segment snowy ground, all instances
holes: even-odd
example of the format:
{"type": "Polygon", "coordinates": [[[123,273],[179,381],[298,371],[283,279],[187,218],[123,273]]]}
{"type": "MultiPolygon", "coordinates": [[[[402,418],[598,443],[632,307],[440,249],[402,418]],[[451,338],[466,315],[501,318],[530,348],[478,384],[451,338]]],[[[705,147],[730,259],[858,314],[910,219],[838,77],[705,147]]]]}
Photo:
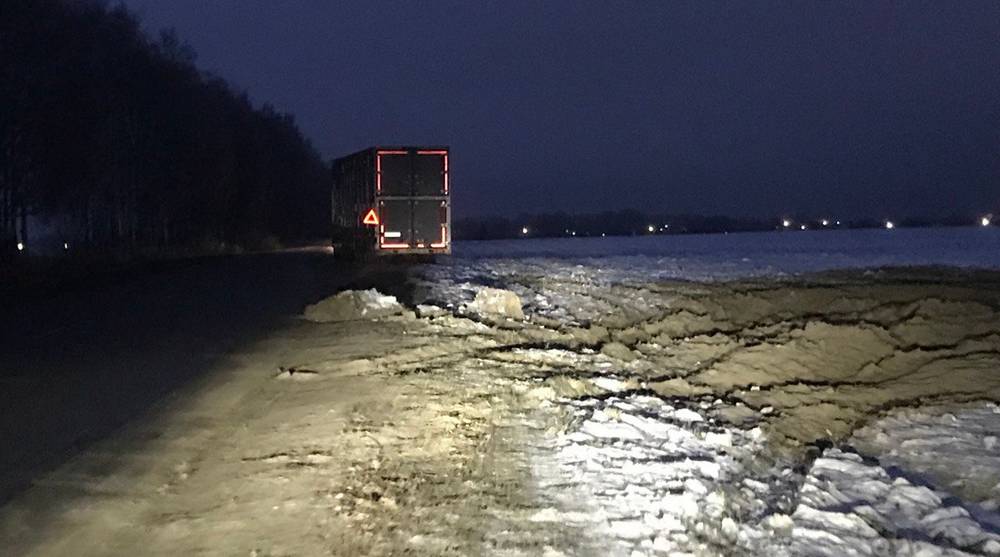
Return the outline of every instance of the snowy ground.
{"type": "Polygon", "coordinates": [[[996,276],[974,269],[1000,266],[997,231],[969,229],[937,235],[926,231],[772,235],[770,245],[758,235],[632,239],[618,256],[606,254],[607,240],[562,240],[470,246],[451,262],[423,269],[422,296],[460,313],[475,309],[468,300],[484,286],[508,288],[523,297],[529,321],[572,334],[579,346],[536,345],[516,359],[523,364],[546,362],[545,382],[563,381],[545,401],[570,415],[567,431],[555,438],[557,467],[540,466],[534,478],[576,503],[587,501],[587,511],[551,509],[537,517],[553,524],[582,523],[608,541],[607,552],[792,555],[925,555],[973,553],[1000,554],[1000,458],[995,435],[1000,429],[1000,353],[996,276]],[[896,269],[857,272],[834,269],[888,266],[896,269]],[[906,270],[905,265],[959,265],[906,270]],[[501,257],[485,257],[484,250],[499,250],[501,257]],[[992,292],[981,292],[978,281],[985,281],[992,292]],[[664,283],[679,278],[703,283],[664,283]],[[925,401],[951,404],[923,407],[925,401]]]}
{"type": "MultiPolygon", "coordinates": [[[[960,264],[965,267],[795,273],[863,264],[857,258],[817,267],[797,238],[759,272],[691,250],[681,255],[647,247],[618,259],[593,253],[523,254],[551,247],[529,242],[500,258],[483,257],[474,246],[450,261],[415,269],[410,310],[378,294],[358,292],[310,307],[306,319],[230,356],[224,369],[166,403],[151,416],[52,473],[0,513],[0,540],[13,554],[426,555],[1000,555],[1000,273],[976,269],[978,230],[967,230],[960,240],[919,241],[928,250],[904,250],[878,263],[960,264]],[[524,300],[523,319],[510,306],[510,298],[488,286],[514,291],[524,300]]],[[[861,239],[859,243],[884,251],[887,240],[861,239]]]]}

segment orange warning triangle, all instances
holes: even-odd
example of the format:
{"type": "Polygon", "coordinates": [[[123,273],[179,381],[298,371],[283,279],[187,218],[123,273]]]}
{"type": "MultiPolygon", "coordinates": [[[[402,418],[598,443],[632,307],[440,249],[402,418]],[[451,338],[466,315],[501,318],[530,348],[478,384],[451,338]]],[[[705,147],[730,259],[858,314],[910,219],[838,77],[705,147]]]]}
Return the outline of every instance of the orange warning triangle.
{"type": "Polygon", "coordinates": [[[369,210],[369,211],[365,216],[363,220],[363,224],[375,226],[379,225],[379,219],[374,208],[369,210]]]}

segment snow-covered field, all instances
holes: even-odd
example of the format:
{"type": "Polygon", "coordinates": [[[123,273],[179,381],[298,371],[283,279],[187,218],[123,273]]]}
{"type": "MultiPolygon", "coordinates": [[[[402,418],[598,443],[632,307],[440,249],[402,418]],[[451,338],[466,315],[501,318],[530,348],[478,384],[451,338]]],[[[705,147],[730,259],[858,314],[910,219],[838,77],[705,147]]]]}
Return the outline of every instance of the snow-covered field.
{"type": "Polygon", "coordinates": [[[713,281],[760,277],[785,278],[807,273],[844,269],[919,266],[947,266],[965,269],[1000,269],[1000,227],[935,229],[852,230],[599,238],[575,238],[457,243],[454,256],[422,271],[430,291],[424,297],[448,305],[475,295],[476,285],[509,286],[521,295],[526,305],[538,315],[566,318],[569,311],[578,315],[617,309],[589,293],[617,285],[640,285],[663,280],[713,281]],[[561,277],[564,284],[575,283],[573,288],[547,289],[539,285],[544,277],[561,277]]]}
{"type": "Polygon", "coordinates": [[[750,276],[776,276],[841,268],[923,265],[1000,268],[1000,227],[969,227],[961,228],[880,230],[876,229],[687,235],[664,235],[629,237],[538,239],[480,242],[457,242],[454,259],[466,262],[483,259],[554,260],[596,267],[628,277],[695,280],[739,278],[750,276]]]}

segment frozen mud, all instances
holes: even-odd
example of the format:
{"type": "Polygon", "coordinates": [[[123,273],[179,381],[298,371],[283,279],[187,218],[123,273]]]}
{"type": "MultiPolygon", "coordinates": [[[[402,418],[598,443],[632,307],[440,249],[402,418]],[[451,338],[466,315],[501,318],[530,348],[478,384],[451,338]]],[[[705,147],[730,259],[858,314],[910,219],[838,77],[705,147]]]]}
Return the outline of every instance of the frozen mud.
{"type": "Polygon", "coordinates": [[[368,290],[346,290],[328,298],[306,307],[304,313],[304,319],[315,322],[333,322],[377,318],[402,313],[403,309],[395,297],[382,294],[373,288],[368,290]]]}
{"type": "Polygon", "coordinates": [[[0,513],[0,541],[15,554],[426,555],[1000,555],[1000,275],[943,269],[870,271],[721,282],[651,281],[621,269],[536,261],[478,260],[417,269],[415,312],[329,313],[354,317],[302,323],[242,352],[213,380],[59,470],[0,513]],[[522,313],[474,311],[477,300],[512,301],[516,297],[522,313]]]}

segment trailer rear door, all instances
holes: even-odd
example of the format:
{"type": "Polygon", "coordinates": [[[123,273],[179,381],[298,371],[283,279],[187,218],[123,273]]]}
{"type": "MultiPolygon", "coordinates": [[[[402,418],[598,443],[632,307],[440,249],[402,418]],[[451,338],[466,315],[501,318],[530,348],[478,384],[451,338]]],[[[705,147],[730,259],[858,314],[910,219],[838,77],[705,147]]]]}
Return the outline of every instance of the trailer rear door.
{"type": "Polygon", "coordinates": [[[397,150],[385,149],[377,152],[377,188],[379,199],[379,247],[388,250],[449,251],[449,197],[448,152],[442,149],[419,149],[397,150]]]}
{"type": "Polygon", "coordinates": [[[447,235],[448,231],[447,220],[447,202],[439,200],[415,200],[413,210],[414,242],[418,247],[443,248],[447,246],[447,235]]]}
{"type": "Polygon", "coordinates": [[[412,189],[412,179],[411,164],[409,153],[404,150],[387,150],[378,152],[377,163],[377,194],[383,196],[410,196],[412,189]]]}
{"type": "Polygon", "coordinates": [[[380,202],[381,224],[380,223],[381,248],[408,248],[412,242],[412,201],[408,199],[387,199],[380,202]]]}
{"type": "Polygon", "coordinates": [[[416,156],[413,160],[414,185],[413,196],[440,196],[448,194],[448,160],[446,151],[438,150],[418,150],[416,156]]]}

